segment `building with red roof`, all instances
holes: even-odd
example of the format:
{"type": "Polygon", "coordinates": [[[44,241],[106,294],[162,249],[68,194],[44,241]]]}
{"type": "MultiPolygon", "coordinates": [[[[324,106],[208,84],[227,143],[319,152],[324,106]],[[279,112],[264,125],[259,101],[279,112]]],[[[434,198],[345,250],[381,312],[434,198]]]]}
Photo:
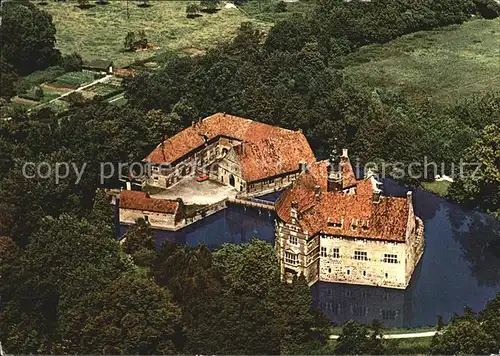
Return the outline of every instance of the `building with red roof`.
{"type": "Polygon", "coordinates": [[[126,225],[134,225],[138,219],[144,219],[150,224],[152,228],[171,230],[183,220],[185,216],[185,211],[183,202],[180,198],[176,200],[158,199],[150,197],[146,192],[129,190],[124,190],[120,192],[118,200],[119,215],[120,223],[126,225]]]}
{"type": "Polygon", "coordinates": [[[345,149],[343,154],[332,161],[323,161],[314,163],[308,172],[301,175],[280,197],[276,203],[276,250],[281,262],[283,276],[288,279],[295,274],[303,273],[310,285],[318,281],[363,284],[396,288],[406,288],[411,278],[412,273],[423,252],[424,245],[422,220],[414,215],[411,190],[405,198],[382,196],[380,184],[369,170],[364,179],[357,180],[345,149]]]}
{"type": "Polygon", "coordinates": [[[222,113],[218,113],[199,121],[158,145],[143,161],[152,165],[152,173],[146,184],[157,187],[168,188],[183,178],[198,173],[206,173],[213,180],[233,187],[243,195],[258,195],[281,189],[290,184],[307,165],[315,161],[314,155],[302,131],[294,131],[222,113]]]}

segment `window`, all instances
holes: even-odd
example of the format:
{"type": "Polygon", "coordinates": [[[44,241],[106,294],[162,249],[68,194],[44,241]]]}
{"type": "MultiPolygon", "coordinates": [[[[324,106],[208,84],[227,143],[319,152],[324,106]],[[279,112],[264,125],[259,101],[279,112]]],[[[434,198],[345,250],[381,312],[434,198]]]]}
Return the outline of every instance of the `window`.
{"type": "Polygon", "coordinates": [[[145,222],[148,223],[149,223],[149,216],[145,215],[144,218],[145,222]]]}
{"type": "Polygon", "coordinates": [[[355,316],[359,317],[363,316],[368,315],[368,307],[364,306],[356,305],[352,307],[352,314],[355,316]]]}
{"type": "Polygon", "coordinates": [[[328,225],[329,227],[342,228],[342,223],[340,222],[328,222],[328,225]]]}
{"type": "Polygon", "coordinates": [[[363,276],[366,276],[366,271],[363,271],[363,276]]]}
{"type": "Polygon", "coordinates": [[[388,273],[385,273],[385,278],[388,278],[388,273]]]}
{"type": "Polygon", "coordinates": [[[397,311],[395,310],[381,310],[382,318],[384,320],[395,320],[397,315],[397,311]]]}
{"type": "Polygon", "coordinates": [[[290,236],[289,239],[289,241],[291,244],[298,245],[298,238],[295,236],[290,236]]]}
{"type": "Polygon", "coordinates": [[[287,252],[285,252],[285,261],[286,263],[294,265],[298,263],[298,256],[295,254],[287,252]]]}
{"type": "Polygon", "coordinates": [[[347,269],[347,275],[350,275],[350,271],[351,270],[347,269]]]}
{"type": "Polygon", "coordinates": [[[332,257],[335,258],[340,258],[340,255],[339,248],[333,248],[332,251],[332,257]]]}
{"type": "Polygon", "coordinates": [[[397,256],[398,255],[392,254],[384,254],[384,257],[383,262],[388,263],[398,263],[397,256]]]}
{"type": "Polygon", "coordinates": [[[327,255],[327,248],[325,247],[321,247],[321,251],[320,253],[321,257],[326,257],[327,255]]]}
{"type": "Polygon", "coordinates": [[[353,258],[357,260],[363,260],[368,261],[367,252],[361,251],[354,251],[354,256],[353,258]]]}

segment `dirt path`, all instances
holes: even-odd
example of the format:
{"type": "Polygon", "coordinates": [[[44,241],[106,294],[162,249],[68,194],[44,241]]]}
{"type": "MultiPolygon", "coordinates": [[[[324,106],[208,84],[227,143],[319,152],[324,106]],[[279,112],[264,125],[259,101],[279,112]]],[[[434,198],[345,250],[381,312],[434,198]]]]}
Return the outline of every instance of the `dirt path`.
{"type": "MultiPolygon", "coordinates": [[[[438,332],[436,331],[428,331],[426,332],[407,333],[395,334],[386,334],[381,337],[384,339],[400,339],[417,338],[432,337],[438,332]]],[[[330,339],[338,339],[340,335],[330,335],[330,339]]]]}
{"type": "Polygon", "coordinates": [[[47,102],[39,105],[35,108],[41,107],[39,106],[47,105],[58,100],[70,95],[70,94],[84,90],[96,84],[100,83],[104,83],[110,80],[110,79],[114,76],[109,74],[104,77],[93,81],[93,82],[89,83],[78,88],[67,92],[58,97],[47,102]]]}

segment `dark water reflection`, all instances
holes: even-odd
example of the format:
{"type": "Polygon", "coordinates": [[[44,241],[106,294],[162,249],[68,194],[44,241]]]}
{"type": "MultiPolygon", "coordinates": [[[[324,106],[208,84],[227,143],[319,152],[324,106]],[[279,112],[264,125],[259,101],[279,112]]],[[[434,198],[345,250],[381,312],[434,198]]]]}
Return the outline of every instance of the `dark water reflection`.
{"type": "MultiPolygon", "coordinates": [[[[317,283],[311,290],[315,304],[319,308],[335,323],[341,323],[350,319],[356,319],[362,322],[369,323],[375,318],[382,320],[386,327],[413,327],[427,325],[434,325],[438,314],[442,315],[446,321],[455,313],[461,313],[465,305],[477,311],[483,308],[488,300],[493,298],[500,289],[500,221],[486,214],[464,210],[459,206],[422,190],[415,190],[414,195],[415,213],[424,220],[426,247],[422,259],[416,269],[409,287],[405,290],[398,290],[365,286],[329,283],[317,283]]],[[[166,240],[193,246],[203,242],[210,247],[215,248],[226,242],[233,243],[245,243],[255,236],[273,244],[274,236],[274,217],[267,212],[259,213],[253,210],[239,207],[231,207],[189,227],[180,232],[157,232],[157,246],[166,240]]],[[[397,196],[406,196],[406,188],[389,180],[384,182],[385,194],[397,196]]],[[[271,200],[277,196],[266,197],[271,200]]]]}

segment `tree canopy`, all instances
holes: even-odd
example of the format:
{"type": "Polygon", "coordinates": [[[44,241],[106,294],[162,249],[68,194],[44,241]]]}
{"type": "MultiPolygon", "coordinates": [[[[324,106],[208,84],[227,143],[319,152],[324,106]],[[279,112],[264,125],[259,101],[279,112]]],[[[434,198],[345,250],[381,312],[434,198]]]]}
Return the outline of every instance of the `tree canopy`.
{"type": "Polygon", "coordinates": [[[52,17],[47,13],[29,2],[9,1],[2,5],[2,25],[0,29],[0,36],[2,44],[2,57],[15,68],[16,72],[20,74],[26,74],[56,64],[60,58],[60,53],[55,47],[56,40],[55,38],[56,30],[52,22],[52,17]]]}

